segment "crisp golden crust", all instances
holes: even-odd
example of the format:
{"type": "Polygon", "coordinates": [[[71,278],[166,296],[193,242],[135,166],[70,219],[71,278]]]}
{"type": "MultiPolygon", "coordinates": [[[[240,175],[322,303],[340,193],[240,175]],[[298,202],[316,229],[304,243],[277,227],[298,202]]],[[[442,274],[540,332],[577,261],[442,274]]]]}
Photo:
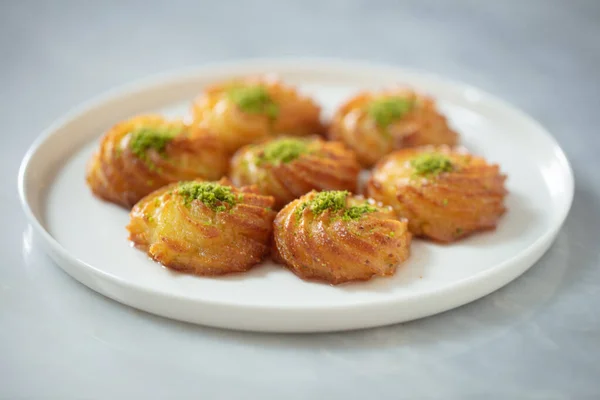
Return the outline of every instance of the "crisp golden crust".
{"type": "Polygon", "coordinates": [[[342,190],[355,191],[360,167],[353,152],[338,142],[326,142],[317,138],[298,140],[306,144],[307,152],[288,162],[269,161],[264,159],[265,147],[272,143],[281,142],[280,138],[269,142],[245,146],[236,153],[231,162],[230,176],[235,185],[256,185],[261,193],[275,197],[275,209],[279,210],[289,202],[313,190],[342,190]]]}
{"type": "Polygon", "coordinates": [[[362,92],[350,99],[337,110],[329,128],[328,134],[331,139],[341,141],[345,143],[356,152],[360,163],[365,167],[370,167],[382,157],[396,149],[426,145],[456,145],[459,136],[448,125],[445,117],[437,111],[435,103],[432,98],[417,93],[409,89],[402,88],[377,92],[362,92]],[[375,99],[398,98],[405,99],[415,105],[406,115],[392,122],[385,128],[381,127],[368,113],[368,107],[375,99]]]}
{"type": "MultiPolygon", "coordinates": [[[[286,205],[278,214],[274,223],[274,247],[273,256],[275,260],[286,265],[290,270],[303,279],[324,281],[333,285],[353,281],[363,281],[375,276],[388,276],[394,274],[398,264],[406,260],[410,252],[411,235],[408,231],[406,220],[398,220],[390,207],[376,206],[377,211],[364,214],[360,218],[352,220],[345,219],[339,212],[327,210],[319,214],[312,211],[309,207],[303,208],[304,203],[314,198],[317,192],[312,192],[286,205]]],[[[366,201],[361,197],[348,197],[347,205],[357,205],[366,201]]]]}
{"type": "Polygon", "coordinates": [[[136,204],[130,214],[130,222],[127,228],[130,234],[129,239],[140,249],[146,251],[151,258],[165,266],[178,271],[204,276],[219,275],[246,271],[261,261],[269,253],[272,230],[272,223],[276,213],[269,208],[273,206],[273,197],[258,194],[254,187],[233,188],[228,180],[223,179],[218,183],[229,186],[238,199],[235,205],[224,211],[215,211],[199,200],[194,200],[187,204],[178,191],[178,183],[161,188],[145,197],[136,204]]]}
{"type": "Polygon", "coordinates": [[[377,164],[367,185],[366,194],[379,201],[392,206],[399,216],[409,219],[409,230],[417,236],[426,237],[443,242],[451,242],[477,231],[495,228],[499,219],[505,211],[504,199],[507,192],[504,185],[506,176],[501,173],[498,165],[490,165],[482,158],[444,146],[399,150],[387,156],[377,164]],[[449,159],[454,166],[452,171],[440,173],[434,176],[415,176],[415,169],[411,161],[421,154],[441,154],[449,159]]]}
{"type": "Polygon", "coordinates": [[[220,138],[230,152],[234,152],[242,146],[282,134],[293,136],[303,136],[323,133],[324,129],[320,121],[320,106],[310,98],[302,95],[294,87],[286,85],[279,80],[262,77],[250,77],[220,83],[207,88],[195,101],[192,108],[194,120],[199,124],[219,134],[220,138]],[[227,95],[231,87],[246,87],[260,87],[264,88],[277,108],[276,116],[259,113],[249,113],[244,111],[227,95]]]}
{"type": "Polygon", "coordinates": [[[130,208],[145,195],[171,182],[200,178],[212,180],[219,179],[227,172],[228,160],[226,151],[214,136],[201,132],[199,128],[190,128],[180,121],[169,121],[158,115],[145,115],[132,118],[116,125],[102,137],[99,149],[88,163],[86,180],[93,193],[103,199],[130,208]],[[132,148],[131,143],[132,133],[140,129],[170,129],[181,132],[166,144],[162,153],[150,148],[143,152],[143,160],[132,148]]]}

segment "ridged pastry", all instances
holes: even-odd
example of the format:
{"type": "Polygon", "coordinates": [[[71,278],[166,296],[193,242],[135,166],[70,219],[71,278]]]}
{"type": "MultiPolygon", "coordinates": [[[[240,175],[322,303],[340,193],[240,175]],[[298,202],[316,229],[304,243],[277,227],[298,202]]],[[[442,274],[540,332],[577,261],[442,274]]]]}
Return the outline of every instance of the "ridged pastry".
{"type": "Polygon", "coordinates": [[[320,120],[320,107],[311,99],[300,94],[294,87],[288,86],[278,80],[261,77],[253,77],[220,83],[206,89],[193,104],[193,115],[196,123],[218,133],[228,150],[232,153],[244,145],[260,141],[273,136],[283,134],[291,136],[302,136],[322,133],[323,129],[320,120]]]}
{"type": "Polygon", "coordinates": [[[239,150],[231,161],[230,176],[235,185],[241,185],[256,184],[261,193],[275,196],[275,208],[279,209],[291,201],[312,190],[342,190],[355,191],[360,167],[353,152],[338,142],[326,142],[317,138],[282,138],[272,140],[266,143],[249,145],[239,150]]]}
{"type": "Polygon", "coordinates": [[[260,195],[253,187],[234,188],[226,178],[218,182],[189,181],[171,184],[148,195],[135,205],[130,214],[130,223],[127,228],[130,233],[129,239],[139,248],[147,252],[150,257],[165,266],[178,271],[200,275],[218,275],[245,271],[261,261],[269,253],[272,230],[272,223],[276,213],[272,211],[273,197],[260,195]]]}
{"type": "Polygon", "coordinates": [[[279,212],[274,223],[274,258],[285,265],[298,276],[304,279],[324,281],[333,284],[370,279],[373,275],[386,276],[394,274],[398,265],[409,257],[411,237],[405,220],[398,220],[390,207],[384,207],[362,197],[350,196],[348,192],[342,191],[313,192],[313,191],[290,203],[279,212]]]}
{"type": "Polygon", "coordinates": [[[171,121],[157,115],[144,115],[132,118],[116,125],[103,137],[98,150],[88,164],[86,180],[95,195],[105,200],[130,208],[145,195],[171,182],[198,178],[209,179],[219,179],[227,172],[228,160],[226,151],[216,138],[197,128],[191,128],[180,121],[171,121]]]}
{"type": "Polygon", "coordinates": [[[345,143],[356,152],[360,163],[365,167],[370,167],[385,155],[396,149],[426,145],[455,145],[459,137],[448,125],[445,117],[437,111],[435,103],[433,99],[409,89],[400,88],[379,92],[362,92],[350,99],[337,110],[333,118],[328,134],[331,139],[341,141],[345,143]]]}
{"type": "Polygon", "coordinates": [[[368,196],[392,206],[400,216],[409,219],[409,229],[413,234],[444,242],[451,242],[476,231],[496,228],[499,219],[505,211],[504,199],[507,192],[504,185],[506,176],[501,173],[498,165],[490,165],[482,158],[444,146],[399,150],[387,156],[377,164],[368,183],[366,192],[368,196]]]}

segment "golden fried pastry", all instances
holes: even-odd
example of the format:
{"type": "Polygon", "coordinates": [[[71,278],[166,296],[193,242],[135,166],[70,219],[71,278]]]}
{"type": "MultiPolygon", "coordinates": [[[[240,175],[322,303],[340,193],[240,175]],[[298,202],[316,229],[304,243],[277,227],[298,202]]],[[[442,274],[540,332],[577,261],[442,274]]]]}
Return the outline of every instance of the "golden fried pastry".
{"type": "Polygon", "coordinates": [[[230,175],[233,182],[238,186],[243,185],[256,184],[261,193],[275,196],[275,208],[279,209],[291,201],[312,190],[344,190],[355,191],[360,167],[353,152],[338,142],[328,142],[314,138],[285,138],[275,139],[265,143],[248,145],[237,152],[231,162],[230,175]]]}
{"type": "Polygon", "coordinates": [[[254,187],[234,188],[226,178],[218,182],[189,181],[171,184],[148,195],[135,205],[130,214],[130,223],[127,228],[130,233],[129,239],[139,248],[147,252],[151,258],[172,269],[198,275],[218,275],[245,271],[261,261],[269,253],[273,219],[276,213],[271,210],[274,201],[272,197],[258,194],[254,187]]]}
{"type": "Polygon", "coordinates": [[[437,111],[434,100],[430,97],[419,94],[409,89],[402,88],[380,92],[363,92],[350,99],[338,109],[333,118],[328,134],[331,139],[343,141],[356,152],[360,163],[365,167],[370,167],[383,156],[396,149],[426,145],[456,145],[459,136],[448,126],[446,118],[437,111]]]}
{"type": "Polygon", "coordinates": [[[158,115],[145,115],[135,117],[114,126],[102,139],[99,150],[95,153],[88,164],[86,180],[95,195],[105,200],[130,208],[145,195],[171,182],[198,178],[209,179],[219,179],[227,172],[228,160],[226,151],[216,138],[197,128],[191,128],[180,121],[169,121],[158,115]]]}
{"type": "Polygon", "coordinates": [[[290,203],[279,212],[274,223],[274,258],[285,265],[298,276],[304,279],[324,281],[333,284],[370,279],[373,275],[386,276],[395,274],[397,265],[408,258],[411,239],[406,220],[398,220],[391,208],[357,196],[351,196],[345,191],[333,191],[317,192],[313,191],[290,203]]]}
{"type": "Polygon", "coordinates": [[[229,151],[233,152],[247,144],[263,140],[273,136],[283,134],[293,136],[301,136],[322,133],[323,128],[320,121],[320,107],[311,99],[300,94],[295,88],[288,86],[277,80],[257,77],[229,81],[215,85],[206,89],[195,102],[193,106],[193,115],[196,123],[218,133],[229,151]]]}
{"type": "Polygon", "coordinates": [[[366,195],[393,207],[399,216],[409,219],[409,229],[413,234],[444,242],[451,242],[477,231],[495,228],[500,217],[505,212],[504,199],[507,192],[504,186],[506,176],[501,173],[498,165],[490,165],[482,158],[444,146],[437,147],[429,146],[420,148],[399,150],[387,156],[377,164],[367,185],[366,195]]]}

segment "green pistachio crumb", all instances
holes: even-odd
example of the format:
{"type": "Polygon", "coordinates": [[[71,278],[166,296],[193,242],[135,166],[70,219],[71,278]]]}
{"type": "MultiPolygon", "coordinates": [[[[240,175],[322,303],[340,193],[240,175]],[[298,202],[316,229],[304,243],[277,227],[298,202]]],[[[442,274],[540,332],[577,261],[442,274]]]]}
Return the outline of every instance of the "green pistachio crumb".
{"type": "Polygon", "coordinates": [[[367,113],[377,124],[381,128],[385,129],[391,124],[404,117],[407,113],[411,111],[414,106],[414,101],[405,98],[397,97],[384,97],[373,100],[367,107],[367,113]]]}
{"type": "Polygon", "coordinates": [[[273,101],[266,88],[262,86],[236,86],[228,90],[227,95],[243,112],[251,114],[264,114],[273,119],[277,118],[279,111],[279,107],[273,101]]]}
{"type": "Polygon", "coordinates": [[[212,182],[196,182],[193,181],[189,182],[181,182],[175,192],[182,196],[186,205],[188,205],[195,200],[199,200],[211,209],[217,212],[222,212],[234,206],[237,203],[236,196],[233,192],[231,187],[225,186],[212,182]]]}
{"type": "Polygon", "coordinates": [[[156,166],[150,161],[147,155],[148,150],[153,149],[158,152],[161,156],[166,157],[165,150],[169,142],[182,131],[178,128],[162,127],[142,127],[135,130],[131,133],[131,138],[129,144],[131,150],[134,155],[145,162],[152,171],[156,171],[156,166]]]}
{"type": "Polygon", "coordinates": [[[396,232],[392,231],[387,235],[391,238],[395,237],[395,233],[396,232]]]}
{"type": "Polygon", "coordinates": [[[352,220],[356,220],[363,216],[364,214],[373,212],[377,211],[377,208],[367,203],[358,206],[354,206],[347,208],[344,212],[343,219],[347,221],[352,220]]]}
{"type": "Polygon", "coordinates": [[[314,198],[308,202],[307,207],[316,214],[320,214],[326,210],[330,210],[334,212],[344,209],[346,204],[346,199],[349,194],[349,191],[324,191],[316,194],[314,198]]]}
{"type": "Polygon", "coordinates": [[[424,153],[411,160],[410,164],[414,170],[414,174],[420,176],[434,176],[444,172],[449,172],[454,170],[454,166],[448,157],[440,154],[430,153],[424,153]]]}
{"type": "Polygon", "coordinates": [[[362,217],[364,214],[377,211],[377,208],[367,203],[356,206],[347,207],[346,200],[350,193],[347,191],[324,191],[316,194],[312,200],[302,203],[296,210],[296,215],[299,219],[303,211],[307,208],[317,215],[318,215],[328,210],[333,213],[341,212],[337,216],[341,216],[344,221],[356,220],[362,217]]]}
{"type": "Polygon", "coordinates": [[[276,165],[283,163],[288,163],[294,161],[303,154],[308,153],[308,147],[306,141],[299,139],[278,139],[266,144],[262,153],[258,158],[258,164],[268,163],[276,165]]]}
{"type": "Polygon", "coordinates": [[[448,199],[443,199],[442,203],[443,203],[444,206],[447,206],[448,204],[448,199]]]}

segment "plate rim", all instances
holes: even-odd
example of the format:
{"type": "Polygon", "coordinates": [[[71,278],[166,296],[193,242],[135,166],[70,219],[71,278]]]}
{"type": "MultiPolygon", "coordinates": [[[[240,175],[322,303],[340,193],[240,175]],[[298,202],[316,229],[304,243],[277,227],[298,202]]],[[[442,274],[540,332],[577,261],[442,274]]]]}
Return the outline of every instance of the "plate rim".
{"type": "MultiPolygon", "coordinates": [[[[55,252],[61,257],[100,278],[129,289],[138,291],[143,295],[159,296],[179,300],[246,309],[265,309],[263,305],[249,304],[236,304],[208,299],[194,299],[174,293],[148,288],[131,282],[97,268],[74,256],[55,239],[36,216],[31,207],[26,188],[26,180],[31,162],[42,146],[59,128],[77,119],[106,102],[116,99],[126,94],[130,94],[148,89],[171,85],[175,82],[206,74],[213,74],[217,70],[237,70],[261,66],[276,69],[295,67],[305,70],[336,69],[360,71],[386,71],[390,74],[409,74],[418,75],[426,79],[437,81],[471,90],[480,95],[487,102],[505,109],[532,124],[549,142],[565,174],[566,182],[566,202],[556,222],[527,247],[493,267],[476,273],[449,286],[418,294],[401,300],[402,302],[448,295],[473,284],[473,281],[486,281],[492,279],[494,275],[502,275],[506,265],[514,262],[515,258],[522,258],[535,253],[534,258],[522,271],[483,294],[433,313],[438,313],[478,299],[505,285],[533,266],[552,244],[555,237],[562,227],[572,205],[574,194],[574,176],[573,171],[564,151],[551,133],[535,119],[517,107],[496,96],[469,84],[419,69],[350,59],[304,58],[251,58],[208,64],[150,75],[127,84],[114,87],[72,108],[48,126],[33,142],[28,149],[20,165],[18,176],[18,189],[20,202],[29,224],[33,226],[36,233],[42,237],[48,250],[55,252]]],[[[370,299],[354,305],[337,304],[328,306],[327,310],[354,309],[361,309],[394,303],[397,299],[370,299]]],[[[293,310],[312,311],[323,311],[322,307],[314,305],[290,305],[280,306],[274,303],[268,310],[287,311],[293,310]]],[[[73,276],[54,256],[47,251],[51,257],[64,271],[73,276]]],[[[87,286],[108,297],[114,297],[82,281],[87,286]]],[[[115,300],[154,313],[156,312],[116,299],[115,300]]]]}

